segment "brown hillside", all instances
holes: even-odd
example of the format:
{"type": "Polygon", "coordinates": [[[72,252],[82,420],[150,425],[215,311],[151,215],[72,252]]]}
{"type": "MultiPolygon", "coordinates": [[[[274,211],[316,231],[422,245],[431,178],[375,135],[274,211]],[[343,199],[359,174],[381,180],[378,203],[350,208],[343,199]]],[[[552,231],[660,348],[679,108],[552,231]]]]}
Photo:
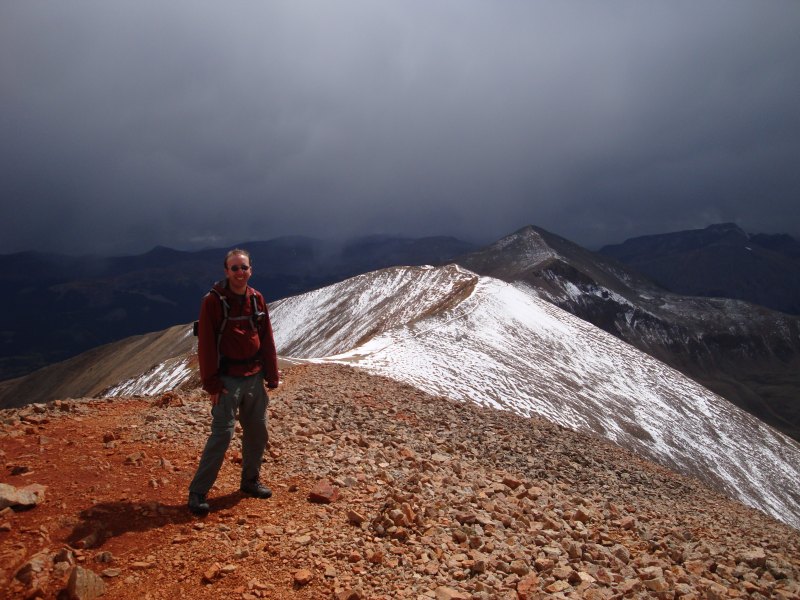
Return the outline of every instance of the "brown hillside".
{"type": "Polygon", "coordinates": [[[75,398],[100,395],[103,390],[124,380],[141,374],[169,358],[191,352],[196,345],[196,339],[191,334],[191,325],[183,324],[163,330],[128,338],[98,347],[61,362],[43,368],[23,377],[0,382],[0,408],[16,407],[38,402],[46,402],[58,398],[75,398]]]}
{"type": "Polygon", "coordinates": [[[429,396],[409,387],[341,365],[306,365],[287,368],[281,388],[273,394],[270,412],[271,451],[261,473],[276,494],[266,502],[238,494],[237,437],[210,498],[212,513],[202,520],[185,511],[186,490],[208,430],[208,401],[195,389],[156,398],[64,401],[0,412],[1,482],[19,488],[33,484],[46,486],[44,502],[27,510],[2,509],[0,519],[0,598],[68,597],[67,586],[79,597],[91,598],[91,585],[104,586],[105,597],[125,599],[230,598],[480,598],[800,598],[800,532],[722,497],[697,482],[641,460],[601,440],[570,432],[540,419],[529,419],[429,396]],[[339,495],[330,505],[309,502],[310,491],[322,481],[328,481],[339,495]]]}

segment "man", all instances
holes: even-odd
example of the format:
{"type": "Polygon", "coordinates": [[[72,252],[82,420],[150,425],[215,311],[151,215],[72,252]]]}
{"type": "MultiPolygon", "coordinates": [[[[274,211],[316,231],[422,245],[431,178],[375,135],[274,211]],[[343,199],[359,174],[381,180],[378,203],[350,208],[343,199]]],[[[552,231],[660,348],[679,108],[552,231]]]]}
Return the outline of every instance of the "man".
{"type": "Polygon", "coordinates": [[[188,509],[194,514],[204,516],[210,511],[206,496],[216,479],[229,444],[233,437],[237,412],[242,429],[242,453],[241,492],[264,500],[272,495],[271,490],[259,482],[260,466],[268,439],[267,414],[268,397],[265,388],[276,389],[279,382],[276,350],[266,304],[262,295],[247,284],[253,272],[249,252],[234,248],[225,257],[225,280],[217,283],[203,299],[198,326],[198,358],[203,389],[210,394],[212,419],[211,432],[203,451],[197,471],[189,487],[188,509]]]}

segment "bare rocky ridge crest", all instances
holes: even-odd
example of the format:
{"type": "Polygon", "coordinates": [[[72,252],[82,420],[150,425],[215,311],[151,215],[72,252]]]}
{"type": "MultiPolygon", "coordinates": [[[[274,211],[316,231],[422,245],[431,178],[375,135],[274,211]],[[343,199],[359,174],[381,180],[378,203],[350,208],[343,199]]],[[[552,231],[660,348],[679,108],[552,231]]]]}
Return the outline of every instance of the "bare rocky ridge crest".
{"type": "Polygon", "coordinates": [[[307,365],[289,368],[270,405],[272,447],[263,469],[264,479],[277,493],[267,502],[238,495],[238,436],[210,498],[213,512],[207,519],[192,518],[184,508],[185,490],[206,436],[208,401],[188,382],[182,391],[156,397],[103,400],[69,400],[1,412],[0,439],[5,482],[16,487],[35,483],[46,486],[46,500],[26,511],[5,508],[0,515],[2,597],[95,597],[101,591],[111,598],[427,598],[800,598],[800,535],[798,531],[719,495],[695,481],[645,461],[598,438],[572,432],[545,421],[427,395],[409,386],[339,365],[307,365]],[[313,489],[322,493],[309,502],[313,489]]]}

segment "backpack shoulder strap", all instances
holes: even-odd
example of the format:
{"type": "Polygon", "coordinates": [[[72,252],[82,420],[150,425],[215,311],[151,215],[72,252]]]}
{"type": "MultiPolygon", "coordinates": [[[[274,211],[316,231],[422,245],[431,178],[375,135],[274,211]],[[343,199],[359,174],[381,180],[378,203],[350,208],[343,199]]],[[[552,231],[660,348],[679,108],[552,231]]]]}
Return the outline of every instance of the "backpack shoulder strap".
{"type": "Polygon", "coordinates": [[[259,332],[259,334],[263,334],[267,315],[267,304],[262,294],[254,290],[254,292],[251,298],[252,304],[252,316],[253,328],[259,332]]]}
{"type": "Polygon", "coordinates": [[[221,301],[223,313],[223,318],[217,336],[217,348],[218,368],[221,364],[221,359],[220,346],[223,333],[228,320],[230,307],[225,296],[215,289],[212,288],[211,292],[213,292],[221,301]]]}

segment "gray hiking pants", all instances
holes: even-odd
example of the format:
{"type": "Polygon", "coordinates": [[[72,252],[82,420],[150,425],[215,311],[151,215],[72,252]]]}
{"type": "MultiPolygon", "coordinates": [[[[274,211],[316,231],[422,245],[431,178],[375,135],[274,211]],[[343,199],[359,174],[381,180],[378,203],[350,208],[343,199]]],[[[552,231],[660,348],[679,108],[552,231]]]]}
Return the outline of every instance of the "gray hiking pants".
{"type": "Polygon", "coordinates": [[[268,423],[267,408],[269,400],[263,384],[263,372],[247,377],[221,376],[227,394],[220,394],[219,401],[211,410],[212,417],[211,432],[203,451],[197,471],[189,487],[189,492],[206,495],[215,481],[223,462],[225,454],[234,435],[235,424],[237,413],[242,429],[242,467],[241,480],[242,484],[258,482],[261,464],[268,438],[268,423]]]}

